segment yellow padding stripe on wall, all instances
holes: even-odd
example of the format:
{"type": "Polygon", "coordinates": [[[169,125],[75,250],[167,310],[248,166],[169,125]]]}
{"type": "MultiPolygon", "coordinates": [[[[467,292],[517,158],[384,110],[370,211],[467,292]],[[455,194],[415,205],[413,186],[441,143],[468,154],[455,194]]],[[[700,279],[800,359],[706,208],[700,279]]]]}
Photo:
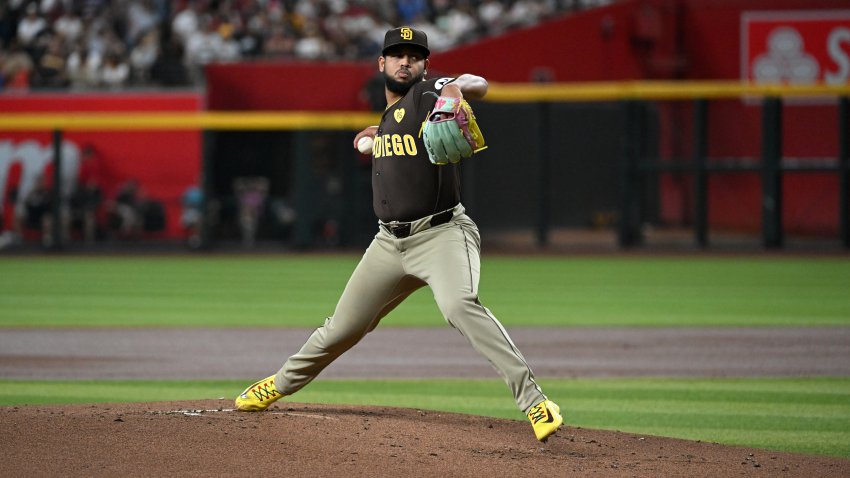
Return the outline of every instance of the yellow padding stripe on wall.
{"type": "Polygon", "coordinates": [[[588,101],[634,100],[670,100],[735,98],[751,96],[800,97],[811,96],[850,96],[850,84],[834,85],[817,84],[805,85],[760,84],[732,81],[629,81],[625,82],[551,83],[547,84],[491,84],[486,100],[491,102],[588,101]]]}
{"type": "Polygon", "coordinates": [[[380,115],[374,113],[354,112],[330,112],[326,113],[304,112],[251,112],[199,112],[195,113],[175,112],[89,113],[60,114],[52,113],[0,114],[0,131],[60,130],[196,130],[200,129],[219,130],[358,130],[377,123],[380,119],[380,115]]]}
{"type": "MultiPolygon", "coordinates": [[[[123,130],[359,130],[380,121],[380,114],[359,111],[307,112],[232,111],[228,112],[141,112],[115,113],[0,113],[0,131],[88,130],[92,131],[123,130]]],[[[504,103],[652,100],[729,99],[748,97],[827,97],[850,96],[850,84],[834,85],[771,85],[726,81],[641,81],[627,82],[524,84],[509,84],[491,83],[486,101],[504,103]]]]}

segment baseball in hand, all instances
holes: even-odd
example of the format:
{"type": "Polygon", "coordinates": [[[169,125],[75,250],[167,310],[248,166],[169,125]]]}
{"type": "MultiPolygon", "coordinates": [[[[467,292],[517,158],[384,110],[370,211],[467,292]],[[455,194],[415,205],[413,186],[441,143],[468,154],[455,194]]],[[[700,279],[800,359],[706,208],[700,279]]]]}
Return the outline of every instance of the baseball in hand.
{"type": "Polygon", "coordinates": [[[369,136],[365,136],[358,140],[357,144],[357,148],[361,153],[365,154],[369,154],[372,152],[373,144],[373,138],[369,136]]]}

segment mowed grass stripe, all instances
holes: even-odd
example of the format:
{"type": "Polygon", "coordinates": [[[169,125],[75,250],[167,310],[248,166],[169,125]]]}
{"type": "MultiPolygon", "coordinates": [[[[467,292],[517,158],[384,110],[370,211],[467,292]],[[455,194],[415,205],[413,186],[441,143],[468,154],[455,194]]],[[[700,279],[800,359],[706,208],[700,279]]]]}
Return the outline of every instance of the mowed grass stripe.
{"type": "MultiPolygon", "coordinates": [[[[808,379],[562,379],[541,381],[548,395],[559,403],[569,426],[563,433],[572,434],[581,433],[573,427],[611,429],[638,434],[667,436],[788,451],[850,457],[850,378],[812,378],[808,379]]],[[[463,413],[523,420],[503,383],[497,380],[320,380],[288,399],[296,402],[390,406],[463,413]]],[[[127,402],[211,399],[223,398],[222,407],[230,407],[233,399],[251,379],[238,381],[0,381],[0,405],[127,402]]]]}
{"type": "MultiPolygon", "coordinates": [[[[850,325],[850,258],[704,257],[484,257],[480,298],[506,326],[791,326],[850,325]]],[[[282,255],[265,257],[87,257],[1,258],[0,266],[0,327],[37,327],[106,326],[111,320],[115,326],[314,327],[330,314],[360,256],[320,256],[282,255]]],[[[418,291],[382,322],[384,326],[445,326],[428,288],[418,291]]]]}

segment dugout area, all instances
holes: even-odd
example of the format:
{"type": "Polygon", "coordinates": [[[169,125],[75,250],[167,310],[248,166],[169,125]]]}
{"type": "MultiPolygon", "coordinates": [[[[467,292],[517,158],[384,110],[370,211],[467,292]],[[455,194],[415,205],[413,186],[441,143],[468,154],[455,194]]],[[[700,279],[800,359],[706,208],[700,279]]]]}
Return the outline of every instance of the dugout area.
{"type": "MultiPolygon", "coordinates": [[[[507,104],[476,102],[474,107],[489,144],[488,149],[461,163],[462,199],[467,208],[475,212],[475,220],[484,231],[538,230],[545,218],[545,228],[590,228],[611,229],[617,216],[618,198],[617,192],[619,144],[623,123],[619,108],[611,103],[507,104]],[[544,153],[552,159],[544,165],[538,160],[544,153]],[[546,210],[541,209],[541,202],[547,202],[546,210]]],[[[210,232],[212,240],[240,240],[237,178],[258,177],[268,180],[267,202],[262,210],[258,238],[290,244],[295,247],[366,246],[376,231],[371,202],[371,172],[369,158],[351,148],[352,131],[217,131],[208,133],[204,144],[209,150],[212,196],[218,203],[219,219],[210,232]],[[281,208],[291,208],[299,217],[288,216],[281,208]]]]}

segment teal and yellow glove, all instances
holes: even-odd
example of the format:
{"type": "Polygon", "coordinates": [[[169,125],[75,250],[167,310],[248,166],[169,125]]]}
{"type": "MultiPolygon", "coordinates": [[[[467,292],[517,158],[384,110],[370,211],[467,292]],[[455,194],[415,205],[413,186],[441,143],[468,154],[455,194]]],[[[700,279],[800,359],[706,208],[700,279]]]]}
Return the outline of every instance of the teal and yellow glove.
{"type": "Polygon", "coordinates": [[[463,158],[469,157],[473,154],[486,148],[484,139],[471,108],[467,102],[461,98],[439,96],[434,107],[423,126],[422,137],[431,162],[437,165],[444,165],[450,163],[457,163],[463,158]]]}

